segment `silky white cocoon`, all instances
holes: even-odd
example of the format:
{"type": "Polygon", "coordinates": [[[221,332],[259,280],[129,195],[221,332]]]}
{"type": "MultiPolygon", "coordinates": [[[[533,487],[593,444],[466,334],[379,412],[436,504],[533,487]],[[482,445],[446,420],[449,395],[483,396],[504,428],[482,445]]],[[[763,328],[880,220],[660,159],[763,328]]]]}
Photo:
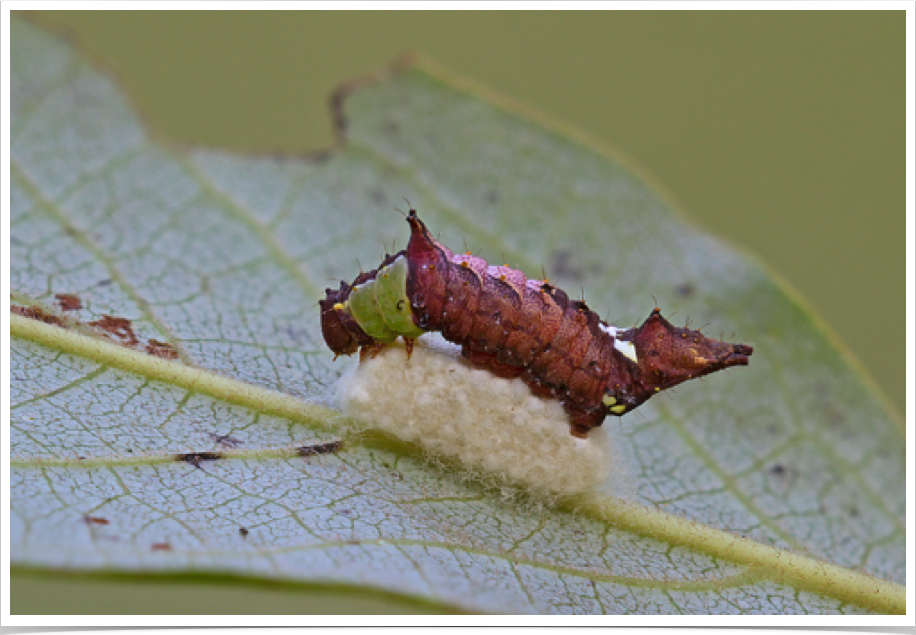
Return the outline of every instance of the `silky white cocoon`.
{"type": "Polygon", "coordinates": [[[374,358],[355,364],[355,368],[342,377],[337,387],[338,406],[362,427],[383,430],[405,441],[420,445],[434,457],[446,457],[460,461],[472,476],[489,485],[522,487],[533,493],[551,496],[576,494],[590,488],[604,480],[611,468],[611,444],[605,427],[594,428],[584,440],[571,435],[567,416],[558,400],[535,397],[520,379],[502,379],[485,370],[475,369],[460,356],[460,347],[447,342],[437,334],[429,334],[417,340],[409,361],[403,344],[389,345],[374,358]]]}

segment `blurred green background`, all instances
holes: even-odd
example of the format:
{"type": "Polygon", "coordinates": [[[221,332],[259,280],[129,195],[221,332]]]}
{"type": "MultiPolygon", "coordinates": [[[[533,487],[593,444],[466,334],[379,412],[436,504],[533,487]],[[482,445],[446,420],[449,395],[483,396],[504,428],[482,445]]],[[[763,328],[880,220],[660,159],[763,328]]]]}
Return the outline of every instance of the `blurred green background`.
{"type": "MultiPolygon", "coordinates": [[[[756,255],[793,284],[865,366],[899,413],[905,406],[905,12],[247,12],[53,12],[31,13],[42,24],[70,29],[94,55],[116,67],[153,131],[180,142],[241,150],[309,152],[334,143],[326,98],[339,82],[380,69],[402,52],[415,50],[519,103],[579,128],[597,142],[620,151],[653,177],[699,226],[756,255]]],[[[218,589],[175,583],[131,595],[152,613],[193,597],[204,612],[219,612],[218,589]]],[[[19,575],[21,593],[13,592],[13,612],[30,612],[59,596],[46,579],[19,575]]],[[[95,580],[83,584],[85,612],[123,583],[95,580]]],[[[294,613],[311,610],[295,594],[273,594],[269,612],[294,613]]],[[[255,590],[232,605],[255,613],[263,604],[255,590]]],[[[357,607],[361,600],[342,591],[340,601],[357,607]]],[[[394,602],[390,610],[401,613],[410,606],[394,602]]],[[[738,334],[752,343],[754,334],[738,334]]]]}

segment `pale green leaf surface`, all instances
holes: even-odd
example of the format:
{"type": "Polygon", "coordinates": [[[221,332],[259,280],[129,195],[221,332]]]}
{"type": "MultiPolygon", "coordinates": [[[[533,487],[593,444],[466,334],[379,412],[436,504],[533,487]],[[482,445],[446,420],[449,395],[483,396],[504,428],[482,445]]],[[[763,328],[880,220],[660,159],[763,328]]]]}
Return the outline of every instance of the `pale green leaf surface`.
{"type": "MultiPolygon", "coordinates": [[[[85,307],[72,315],[85,323],[109,314],[131,318],[142,346],[151,338],[173,344],[185,365],[320,404],[347,362],[332,363],[319,332],[316,300],[330,278],[350,278],[406,239],[407,227],[393,209],[405,195],[446,244],[468,247],[537,276],[542,266],[561,287],[585,290],[590,304],[626,326],[646,316],[656,295],[665,310],[756,346],[750,367],[684,386],[619,421],[610,419],[623,467],[601,488],[604,496],[620,496],[697,523],[904,584],[904,431],[801,309],[759,267],[685,224],[658,193],[618,161],[453,85],[422,65],[362,86],[345,100],[346,141],[334,151],[306,158],[263,158],[169,148],[148,135],[117,84],[69,46],[21,21],[12,21],[11,281],[15,301],[53,307],[55,293],[76,293],[85,307]]],[[[12,340],[12,558],[17,566],[119,571],[224,572],[251,578],[374,586],[473,611],[579,613],[856,613],[869,608],[784,582],[792,576],[664,542],[584,512],[545,510],[497,496],[396,448],[352,443],[335,455],[296,457],[292,447],[340,438],[329,410],[314,427],[280,417],[271,408],[230,403],[143,371],[119,369],[72,349],[66,337],[56,343],[12,340]],[[227,459],[194,465],[170,460],[174,453],[220,450],[220,434],[237,440],[227,459]],[[105,517],[109,525],[86,525],[84,515],[105,517]]]]}

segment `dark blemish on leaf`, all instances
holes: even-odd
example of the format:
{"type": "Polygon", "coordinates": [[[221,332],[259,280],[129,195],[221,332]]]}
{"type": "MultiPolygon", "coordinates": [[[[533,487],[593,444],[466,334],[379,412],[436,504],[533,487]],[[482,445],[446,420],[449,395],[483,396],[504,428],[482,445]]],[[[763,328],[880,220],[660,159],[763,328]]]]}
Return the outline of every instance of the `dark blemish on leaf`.
{"type": "Polygon", "coordinates": [[[334,151],[325,149],[307,155],[301,158],[308,164],[313,165],[320,165],[327,164],[335,156],[334,151]]]}
{"type": "Polygon", "coordinates": [[[218,452],[200,452],[196,453],[188,453],[176,454],[176,461],[189,463],[198,469],[201,469],[201,462],[209,460],[218,460],[223,458],[222,454],[218,452]]]}
{"type": "Polygon", "coordinates": [[[854,518],[859,516],[860,512],[858,508],[854,505],[848,509],[848,512],[849,516],[854,518]]]}
{"type": "Polygon", "coordinates": [[[296,450],[299,455],[305,457],[336,452],[341,449],[343,445],[343,441],[335,441],[326,443],[299,447],[296,450]]]}
{"type": "Polygon", "coordinates": [[[248,536],[249,532],[249,530],[248,529],[244,527],[240,527],[238,531],[239,531],[239,533],[243,538],[248,536]]]}
{"type": "Polygon", "coordinates": [[[781,476],[785,474],[787,470],[782,464],[777,463],[769,468],[770,473],[776,476],[781,476]]]}
{"type": "Polygon", "coordinates": [[[10,310],[11,312],[24,317],[37,320],[49,324],[62,327],[64,326],[64,322],[62,318],[50,314],[35,306],[25,306],[10,304],[10,310]]]}
{"type": "Polygon", "coordinates": [[[100,280],[97,284],[96,282],[96,286],[106,286],[110,285],[113,281],[109,278],[110,279],[106,279],[100,280]]]}
{"type": "Polygon", "coordinates": [[[498,203],[499,199],[499,193],[495,190],[489,190],[486,194],[486,201],[490,204],[494,204],[498,203]]]}
{"type": "Polygon", "coordinates": [[[674,290],[676,294],[682,297],[689,297],[693,296],[696,292],[696,288],[691,282],[686,282],[675,286],[674,290]]]}
{"type": "Polygon", "coordinates": [[[371,201],[375,204],[380,206],[386,204],[388,201],[385,191],[378,187],[372,187],[369,192],[369,196],[371,201]]]}
{"type": "Polygon", "coordinates": [[[75,294],[63,293],[54,295],[62,311],[71,311],[80,310],[82,307],[81,299],[75,294]]]}
{"type": "Polygon", "coordinates": [[[385,129],[386,133],[390,136],[398,136],[400,133],[400,125],[396,122],[389,119],[385,121],[385,129]]]}
{"type": "Polygon", "coordinates": [[[165,359],[173,360],[178,358],[178,353],[170,344],[153,339],[149,339],[145,349],[148,354],[165,359]]]}
{"type": "Polygon", "coordinates": [[[341,509],[339,510],[334,510],[338,513],[344,515],[349,515],[353,512],[349,509],[341,509]]]}
{"type": "Polygon", "coordinates": [[[118,338],[122,344],[131,347],[136,346],[139,342],[132,328],[132,323],[130,319],[103,314],[102,319],[88,323],[89,326],[99,329],[118,338]]]}
{"type": "Polygon", "coordinates": [[[229,435],[219,435],[211,432],[207,434],[212,440],[223,447],[230,448],[234,448],[242,445],[243,442],[229,435]]]}
{"type": "Polygon", "coordinates": [[[159,543],[154,543],[150,546],[152,551],[172,551],[172,547],[169,543],[161,542],[159,543]]]}
{"type": "Polygon", "coordinates": [[[567,278],[573,280],[581,280],[585,275],[585,270],[573,264],[573,254],[570,250],[562,249],[555,252],[552,259],[551,270],[559,277],[567,278]]]}
{"type": "Polygon", "coordinates": [[[106,525],[110,524],[106,518],[87,515],[83,516],[83,522],[88,525],[106,525]]]}

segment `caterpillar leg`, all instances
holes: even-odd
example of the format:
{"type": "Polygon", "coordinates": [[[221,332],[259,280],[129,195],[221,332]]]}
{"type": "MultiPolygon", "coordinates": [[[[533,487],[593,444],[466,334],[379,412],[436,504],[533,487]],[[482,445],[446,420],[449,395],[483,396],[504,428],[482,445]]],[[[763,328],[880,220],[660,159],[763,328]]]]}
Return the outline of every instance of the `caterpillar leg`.
{"type": "MultiPolygon", "coordinates": [[[[359,358],[360,362],[373,359],[389,344],[381,341],[376,341],[369,344],[361,346],[359,350],[359,358]]],[[[415,338],[410,338],[404,337],[405,347],[408,360],[409,360],[414,349],[415,338]]]]}
{"type": "Polygon", "coordinates": [[[373,359],[385,348],[386,344],[379,341],[374,342],[360,347],[359,352],[359,359],[361,363],[369,359],[373,359]]]}
{"type": "Polygon", "coordinates": [[[567,404],[563,405],[569,417],[570,427],[570,434],[575,437],[585,439],[591,429],[601,425],[605,417],[605,413],[601,408],[591,411],[586,411],[567,404]]]}

